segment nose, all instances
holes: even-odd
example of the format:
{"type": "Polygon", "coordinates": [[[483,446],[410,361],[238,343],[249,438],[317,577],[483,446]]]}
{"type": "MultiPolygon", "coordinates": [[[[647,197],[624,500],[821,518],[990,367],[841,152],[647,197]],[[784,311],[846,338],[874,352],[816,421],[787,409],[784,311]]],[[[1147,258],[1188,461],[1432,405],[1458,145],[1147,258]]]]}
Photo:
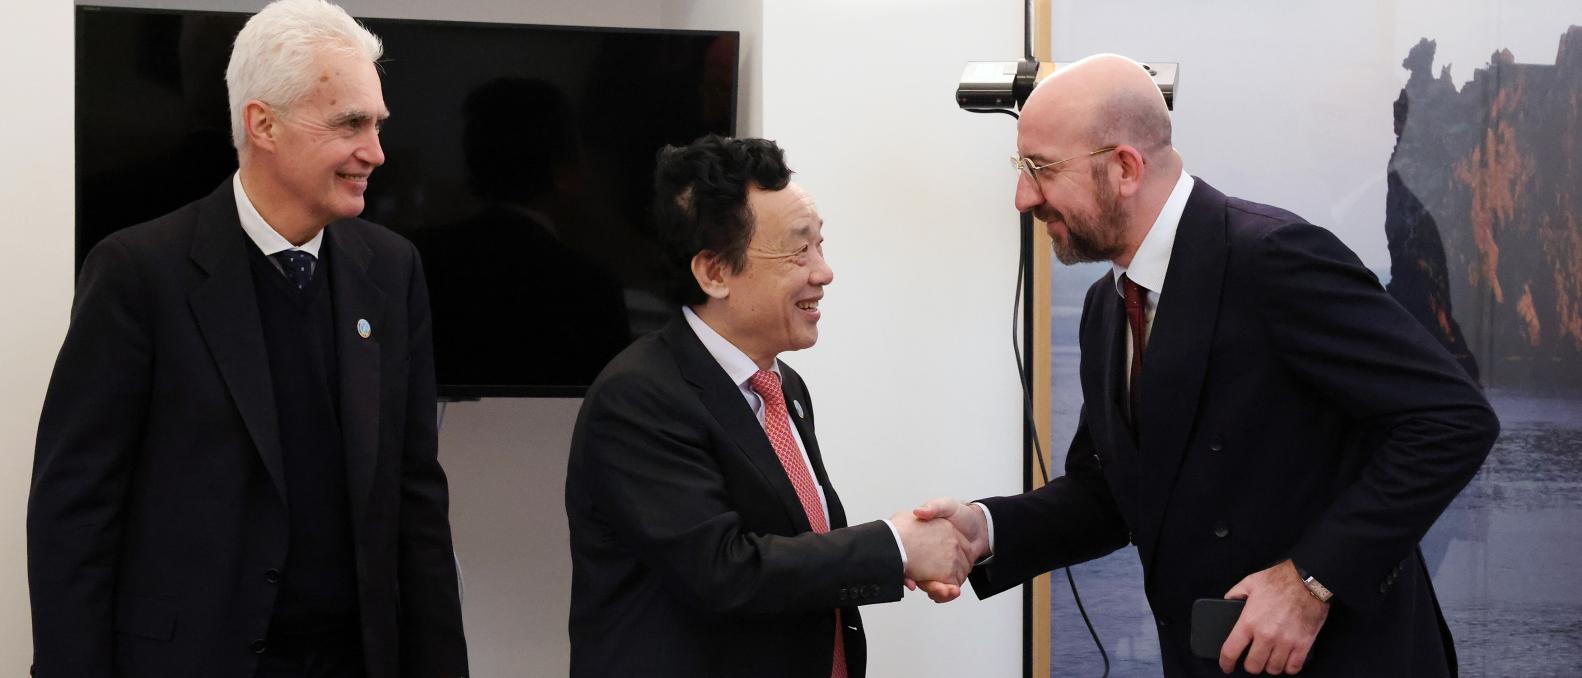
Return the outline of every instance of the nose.
{"type": "Polygon", "coordinates": [[[377,129],[370,129],[367,133],[366,141],[360,145],[355,154],[357,159],[374,167],[380,166],[385,162],[385,158],[377,129]]]}
{"type": "Polygon", "coordinates": [[[1015,208],[1020,212],[1026,212],[1043,203],[1041,192],[1031,176],[1024,172],[1019,172],[1014,197],[1015,208]]]}
{"type": "Polygon", "coordinates": [[[834,278],[834,273],[832,268],[821,252],[814,260],[810,278],[810,283],[817,286],[824,286],[832,283],[834,278]]]}

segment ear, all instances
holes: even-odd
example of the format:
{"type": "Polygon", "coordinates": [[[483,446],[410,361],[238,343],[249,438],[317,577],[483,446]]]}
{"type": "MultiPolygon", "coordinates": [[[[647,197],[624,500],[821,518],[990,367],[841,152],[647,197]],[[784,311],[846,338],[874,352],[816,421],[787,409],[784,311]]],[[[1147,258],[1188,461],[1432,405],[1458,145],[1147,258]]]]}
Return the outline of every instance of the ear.
{"type": "Polygon", "coordinates": [[[695,280],[702,291],[712,299],[723,299],[729,296],[729,285],[726,279],[728,268],[724,261],[714,252],[708,250],[704,250],[697,253],[691,261],[691,270],[695,280]]]}
{"type": "Polygon", "coordinates": [[[1131,145],[1121,144],[1113,152],[1115,162],[1111,165],[1112,169],[1111,173],[1116,182],[1116,189],[1119,196],[1129,197],[1135,194],[1142,187],[1146,169],[1146,164],[1140,151],[1131,145]]]}
{"type": "Polygon", "coordinates": [[[243,114],[244,129],[251,146],[262,149],[271,151],[275,150],[280,121],[275,110],[267,104],[257,100],[250,100],[244,105],[243,114]]]}

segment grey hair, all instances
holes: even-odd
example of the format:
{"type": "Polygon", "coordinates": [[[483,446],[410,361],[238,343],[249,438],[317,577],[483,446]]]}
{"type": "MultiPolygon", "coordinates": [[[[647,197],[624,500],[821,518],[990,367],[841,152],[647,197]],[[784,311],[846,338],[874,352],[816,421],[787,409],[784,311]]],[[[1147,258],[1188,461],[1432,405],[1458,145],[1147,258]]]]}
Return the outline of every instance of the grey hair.
{"type": "Polygon", "coordinates": [[[257,100],[278,108],[288,109],[312,88],[315,61],[326,50],[337,50],[375,62],[381,57],[383,49],[381,41],[340,7],[323,0],[276,0],[248,20],[236,38],[226,72],[233,144],[239,150],[245,148],[247,140],[243,111],[248,101],[257,100]]]}

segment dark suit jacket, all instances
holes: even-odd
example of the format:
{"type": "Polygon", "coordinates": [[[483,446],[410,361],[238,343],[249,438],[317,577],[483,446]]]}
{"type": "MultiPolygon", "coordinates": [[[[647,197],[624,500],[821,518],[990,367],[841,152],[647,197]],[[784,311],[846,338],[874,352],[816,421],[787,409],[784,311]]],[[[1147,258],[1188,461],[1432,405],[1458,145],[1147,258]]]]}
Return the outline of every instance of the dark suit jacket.
{"type": "MultiPolygon", "coordinates": [[[[43,405],[28,512],[28,550],[36,671],[39,677],[252,677],[258,660],[254,643],[267,632],[290,539],[277,416],[247,248],[254,247],[240,226],[229,180],[212,194],[159,219],[115,233],[93,249],[82,268],[69,329],[43,405]]],[[[434,380],[427,294],[419,260],[409,242],[370,222],[350,219],[327,228],[339,372],[339,413],[351,503],[362,636],[369,678],[428,678],[466,674],[466,659],[447,510],[446,481],[437,460],[434,380]],[[358,318],[372,325],[369,339],[358,337],[358,318]]]]}
{"type": "Polygon", "coordinates": [[[893,534],[880,520],[850,528],[823,464],[814,431],[811,401],[800,377],[782,362],[784,398],[801,403],[805,418],[789,410],[827,499],[832,529],[815,535],[766,435],[740,391],[679,314],[665,328],[634,343],[612,361],[589,389],[573,433],[566,488],[573,571],[570,629],[572,676],[827,678],[830,673],[836,608],[841,608],[849,674],[863,676],[866,646],[856,605],[898,600],[902,595],[902,563],[893,534]]]}
{"type": "Polygon", "coordinates": [[[1333,591],[1332,608],[1302,676],[1433,676],[1454,672],[1454,653],[1417,545],[1431,524],[1477,471],[1498,432],[1498,422],[1475,384],[1429,333],[1384,292],[1373,275],[1331,234],[1283,210],[1226,197],[1199,179],[1184,210],[1144,359],[1136,437],[1125,416],[1125,312],[1109,272],[1089,289],[1080,329],[1083,412],[1067,458],[1065,476],[1022,496],[985,500],[995,522],[995,557],[971,577],[980,598],[1010,588],[1044,571],[1100,556],[1133,542],[1138,548],[1168,676],[1220,675],[1214,661],[1193,658],[1188,649],[1189,609],[1196,598],[1218,598],[1245,576],[1290,557],[1333,591]]]}

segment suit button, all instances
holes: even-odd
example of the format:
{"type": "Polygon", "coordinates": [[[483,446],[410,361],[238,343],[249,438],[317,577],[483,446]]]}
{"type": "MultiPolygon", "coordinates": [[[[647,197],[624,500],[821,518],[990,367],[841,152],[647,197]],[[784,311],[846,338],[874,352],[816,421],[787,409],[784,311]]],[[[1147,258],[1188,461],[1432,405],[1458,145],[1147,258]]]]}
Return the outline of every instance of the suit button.
{"type": "Polygon", "coordinates": [[[281,579],[281,573],[275,569],[269,569],[264,574],[264,580],[269,584],[278,584],[281,579]]]}
{"type": "Polygon", "coordinates": [[[839,590],[838,596],[838,600],[844,602],[850,600],[850,589],[845,587],[844,587],[839,590]]]}
{"type": "Polygon", "coordinates": [[[1213,533],[1216,538],[1224,538],[1228,536],[1230,532],[1227,524],[1223,521],[1215,522],[1213,533]]]}
{"type": "Polygon", "coordinates": [[[250,648],[253,653],[258,654],[263,654],[267,648],[267,644],[265,640],[261,639],[257,639],[251,642],[250,648]]]}
{"type": "Polygon", "coordinates": [[[1223,451],[1223,446],[1221,440],[1217,438],[1213,439],[1209,446],[1209,451],[1217,453],[1223,451]]]}
{"type": "Polygon", "coordinates": [[[873,597],[878,595],[880,591],[879,587],[876,585],[869,585],[867,593],[868,597],[873,597]]]}
{"type": "Polygon", "coordinates": [[[1378,590],[1380,594],[1384,594],[1388,592],[1389,587],[1388,583],[1381,582],[1378,590]]]}

